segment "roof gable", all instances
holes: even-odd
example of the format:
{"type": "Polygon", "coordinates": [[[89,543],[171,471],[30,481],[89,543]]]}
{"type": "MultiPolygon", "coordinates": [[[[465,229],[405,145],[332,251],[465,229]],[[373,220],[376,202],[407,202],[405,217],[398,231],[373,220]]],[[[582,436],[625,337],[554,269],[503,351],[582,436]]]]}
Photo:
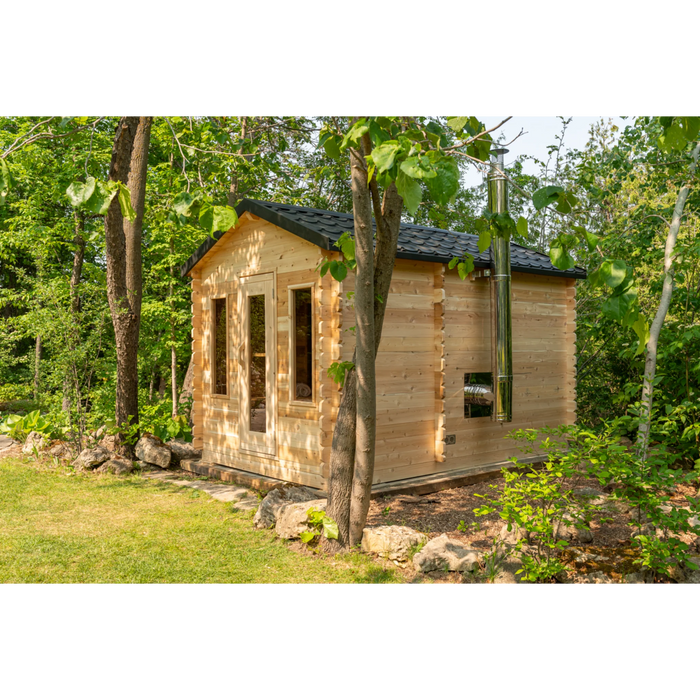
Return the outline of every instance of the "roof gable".
{"type": "MultiPolygon", "coordinates": [[[[239,218],[245,212],[249,212],[326,250],[337,250],[335,244],[345,231],[353,232],[353,215],[342,213],[248,199],[244,199],[236,208],[239,218]]],[[[402,223],[400,227],[397,254],[397,258],[443,263],[447,263],[453,258],[467,252],[474,256],[475,267],[481,268],[490,266],[490,249],[483,253],[479,253],[476,235],[411,224],[402,223]]],[[[553,276],[585,279],[586,271],[579,267],[561,271],[553,265],[548,256],[511,242],[511,269],[515,271],[553,276]]],[[[194,253],[181,268],[181,275],[186,276],[226,232],[216,232],[213,237],[209,237],[194,253]]]]}

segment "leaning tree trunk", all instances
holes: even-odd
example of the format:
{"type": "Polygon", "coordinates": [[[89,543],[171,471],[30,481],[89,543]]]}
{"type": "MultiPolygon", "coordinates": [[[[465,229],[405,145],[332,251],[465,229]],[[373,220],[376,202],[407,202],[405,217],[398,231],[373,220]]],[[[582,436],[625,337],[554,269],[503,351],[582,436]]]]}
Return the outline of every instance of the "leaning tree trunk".
{"type": "Polygon", "coordinates": [[[681,220],[700,154],[700,141],[692,152],[692,160],[689,170],[689,178],[678,194],[666,240],[664,258],[664,277],[660,303],[650,329],[650,336],[646,348],[645,368],[641,400],[640,421],[636,446],[638,456],[645,462],[648,452],[654,381],[656,369],[659,337],[672,299],[674,271],[673,263],[675,259],[674,250],[677,240],[681,224],[681,220]]]}
{"type": "MultiPolygon", "coordinates": [[[[124,220],[117,196],[113,199],[105,219],[108,300],[115,333],[117,362],[117,381],[115,415],[117,424],[138,423],[138,349],[142,287],[141,254],[141,231],[144,211],[147,159],[150,136],[151,117],[123,117],[119,123],[115,137],[109,175],[110,180],[125,183],[129,187],[132,205],[136,212],[136,218],[132,223],[124,220]]],[[[123,435],[117,437],[119,453],[132,457],[133,447],[123,443],[123,435]]]]}
{"type": "MultiPolygon", "coordinates": [[[[350,545],[350,522],[355,456],[357,390],[356,373],[353,369],[347,374],[333,434],[329,477],[327,514],[338,523],[339,540],[324,540],[324,550],[331,552],[347,549],[350,545]]],[[[377,234],[374,271],[374,350],[375,358],[379,347],[396,254],[403,201],[393,183],[385,190],[383,199],[380,203],[376,180],[373,176],[370,186],[375,219],[377,223],[377,234]]],[[[371,494],[371,483],[355,514],[356,520],[360,520],[363,509],[365,513],[364,524],[371,494]]],[[[365,150],[369,150],[369,144],[365,141],[365,150]]],[[[353,364],[357,361],[354,354],[353,364]]]]}

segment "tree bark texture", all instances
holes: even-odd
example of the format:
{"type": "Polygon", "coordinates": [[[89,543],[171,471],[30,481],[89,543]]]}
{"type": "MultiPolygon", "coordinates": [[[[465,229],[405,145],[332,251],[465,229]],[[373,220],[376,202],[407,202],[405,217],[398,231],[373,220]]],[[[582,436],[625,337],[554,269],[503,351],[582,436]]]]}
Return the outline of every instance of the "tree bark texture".
{"type": "Polygon", "coordinates": [[[638,456],[645,462],[648,451],[654,383],[657,362],[659,338],[671,301],[673,292],[674,264],[675,258],[674,251],[687,198],[691,188],[691,182],[694,178],[700,153],[700,141],[693,150],[688,180],[681,188],[678,194],[666,240],[664,258],[664,276],[661,296],[658,308],[650,328],[650,337],[647,343],[639,425],[636,447],[638,456]]]}
{"type": "Polygon", "coordinates": [[[33,385],[33,396],[35,401],[37,401],[39,397],[40,387],[40,373],[42,350],[42,342],[41,337],[39,334],[36,338],[35,349],[35,367],[33,385]]]}
{"type": "MultiPolygon", "coordinates": [[[[374,438],[372,439],[371,468],[367,468],[367,459],[362,459],[358,470],[357,446],[358,384],[356,371],[351,371],[347,375],[333,438],[328,491],[328,515],[338,523],[340,534],[338,542],[326,541],[326,550],[331,552],[345,549],[359,543],[367,520],[374,477],[374,438]]],[[[364,179],[365,187],[359,193],[361,197],[361,208],[367,209],[366,196],[371,196],[370,215],[373,206],[377,225],[376,248],[374,258],[372,310],[368,312],[374,321],[374,332],[372,370],[379,349],[396,257],[403,201],[393,183],[385,190],[383,202],[380,198],[376,178],[373,178],[368,192],[365,172],[364,179]]],[[[376,386],[374,396],[374,418],[372,422],[373,435],[376,435],[376,386]]],[[[372,148],[367,138],[363,145],[365,152],[372,148]]],[[[359,321],[359,314],[356,295],[354,303],[359,321]]],[[[357,365],[357,350],[352,363],[357,365]]],[[[355,183],[353,174],[353,197],[355,194],[355,183]]]]}
{"type": "MultiPolygon", "coordinates": [[[[139,338],[142,284],[141,261],[141,230],[144,210],[147,157],[152,117],[123,117],[117,127],[110,166],[109,179],[127,184],[130,188],[132,205],[136,211],[135,222],[124,221],[117,196],[112,200],[105,219],[106,255],[108,301],[115,333],[117,364],[117,378],[115,416],[118,425],[138,422],[138,344],[139,338]]],[[[130,457],[134,448],[121,443],[118,451],[130,457]]],[[[123,443],[120,435],[117,442],[123,443]]]]}

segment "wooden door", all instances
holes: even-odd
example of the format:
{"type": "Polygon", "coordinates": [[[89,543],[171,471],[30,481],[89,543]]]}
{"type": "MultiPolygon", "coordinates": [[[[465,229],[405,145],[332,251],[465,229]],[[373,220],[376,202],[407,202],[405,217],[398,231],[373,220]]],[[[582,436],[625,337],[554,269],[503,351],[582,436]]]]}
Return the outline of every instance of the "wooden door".
{"type": "Polygon", "coordinates": [[[239,357],[240,369],[239,373],[241,408],[239,416],[239,429],[241,449],[269,455],[276,455],[277,399],[276,394],[276,371],[277,367],[274,286],[274,274],[265,274],[241,278],[239,289],[240,331],[239,357]]]}

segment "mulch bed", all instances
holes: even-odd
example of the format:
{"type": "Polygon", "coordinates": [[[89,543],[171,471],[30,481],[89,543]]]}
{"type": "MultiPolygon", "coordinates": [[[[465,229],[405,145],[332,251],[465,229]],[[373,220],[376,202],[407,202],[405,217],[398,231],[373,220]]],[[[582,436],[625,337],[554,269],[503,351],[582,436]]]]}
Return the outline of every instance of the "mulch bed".
{"type": "MultiPolygon", "coordinates": [[[[426,534],[431,539],[444,533],[471,549],[483,552],[490,551],[494,538],[499,535],[504,523],[496,513],[479,517],[473,511],[485,502],[476,495],[490,493],[489,484],[501,487],[504,482],[503,477],[497,477],[488,481],[420,496],[393,495],[377,498],[371,502],[367,527],[386,525],[404,525],[426,534]]],[[[598,571],[616,582],[622,582],[625,575],[639,571],[640,565],[632,563],[639,553],[631,540],[636,531],[627,524],[631,518],[629,512],[619,512],[618,508],[609,507],[590,523],[594,541],[589,544],[574,542],[562,555],[563,561],[572,568],[571,582],[589,582],[591,573],[595,577],[598,571]]],[[[692,486],[679,484],[669,503],[682,508],[688,505],[687,496],[695,497],[699,484],[692,486]]],[[[700,539],[690,535],[683,535],[679,537],[692,546],[690,550],[700,551],[700,539]]],[[[600,485],[592,480],[579,480],[576,485],[600,490],[600,485]]],[[[452,580],[456,575],[433,575],[437,580],[452,580]]],[[[671,581],[665,577],[657,577],[658,582],[671,581]]]]}

